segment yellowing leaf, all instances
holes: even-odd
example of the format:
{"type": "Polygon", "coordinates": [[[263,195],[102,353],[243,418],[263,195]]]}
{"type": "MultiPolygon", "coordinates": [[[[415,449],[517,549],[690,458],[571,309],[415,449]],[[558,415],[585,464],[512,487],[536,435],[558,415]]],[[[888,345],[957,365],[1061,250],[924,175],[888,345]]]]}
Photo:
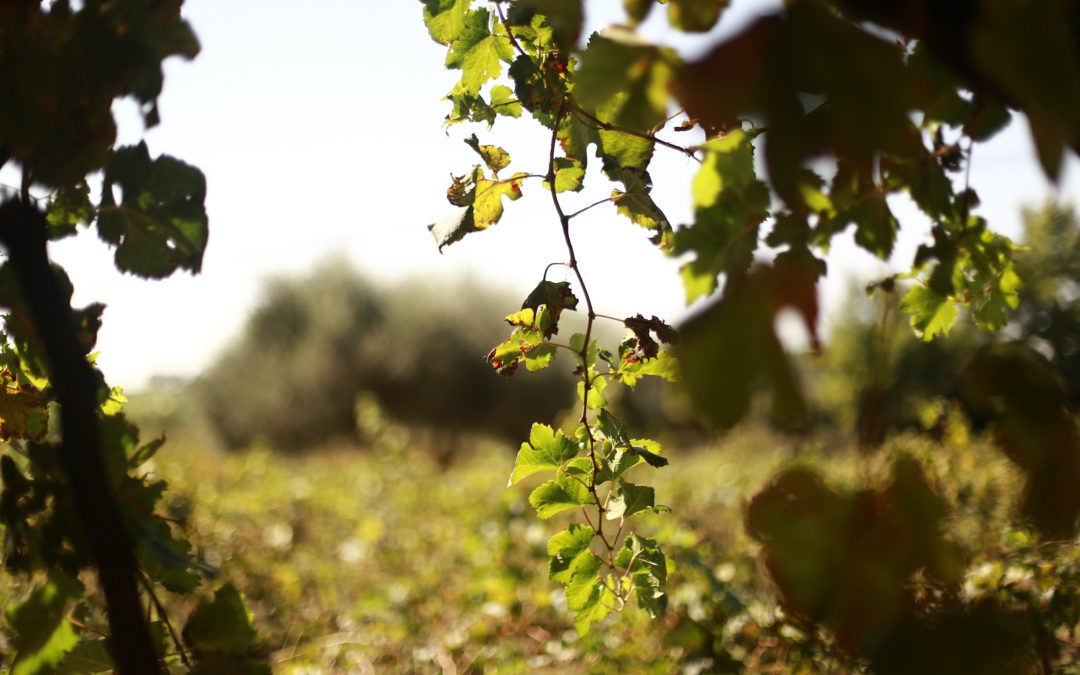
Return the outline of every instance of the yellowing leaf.
{"type": "Polygon", "coordinates": [[[48,428],[47,400],[44,394],[34,389],[22,389],[5,386],[0,391],[0,440],[7,442],[14,440],[25,440],[40,441],[44,439],[48,428]]]}
{"type": "Polygon", "coordinates": [[[526,175],[518,172],[509,180],[495,181],[482,178],[477,181],[475,198],[473,204],[474,213],[473,215],[475,227],[479,229],[484,229],[498,222],[503,215],[503,205],[502,200],[504,196],[513,201],[521,198],[521,179],[526,175]]]}
{"type": "Polygon", "coordinates": [[[498,171],[506,167],[510,162],[510,158],[507,152],[503,148],[492,145],[481,145],[475,134],[474,134],[464,141],[471,147],[481,156],[485,163],[492,172],[497,175],[498,171]]]}

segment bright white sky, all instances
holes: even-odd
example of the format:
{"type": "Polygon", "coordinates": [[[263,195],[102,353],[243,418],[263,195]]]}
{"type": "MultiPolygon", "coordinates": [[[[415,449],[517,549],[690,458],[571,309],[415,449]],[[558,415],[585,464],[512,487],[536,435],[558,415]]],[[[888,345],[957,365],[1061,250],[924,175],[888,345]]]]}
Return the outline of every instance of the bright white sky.
{"type": "MultiPolygon", "coordinates": [[[[200,167],[207,175],[211,235],[202,273],[152,283],[117,273],[108,250],[90,231],[54,246],[53,254],[69,271],[77,288],[75,304],[103,301],[108,305],[99,341],[100,363],[112,383],[136,389],[155,373],[191,376],[206,367],[238,330],[259,297],[262,280],[276,274],[301,274],[329,255],[345,254],[359,270],[377,281],[416,276],[438,279],[469,274],[524,294],[536,283],[548,263],[567,259],[549,197],[537,182],[525,184],[525,198],[508,205],[503,221],[490,231],[469,236],[440,255],[425,226],[449,213],[445,192],[452,171],[461,174],[479,159],[461,140],[475,131],[483,142],[498,142],[515,160],[507,171],[544,172],[547,139],[528,132],[534,122],[501,118],[495,128],[441,127],[448,105],[439,100],[457,78],[441,68],[444,49],[430,40],[421,21],[421,2],[357,0],[186,0],[185,13],[201,40],[203,51],[194,62],[169,61],[161,105],[162,125],[144,135],[153,154],[170,153],[200,167]]],[[[639,312],[676,318],[684,309],[676,262],[664,259],[646,240],[646,234],[602,206],[574,221],[577,252],[598,311],[610,314],[639,312]]],[[[1058,191],[1046,183],[1034,162],[1024,122],[1019,120],[989,146],[976,148],[971,178],[983,201],[982,212],[1001,233],[1018,234],[1020,206],[1041,202],[1048,194],[1080,196],[1080,168],[1073,157],[1058,191]]],[[[655,198],[674,224],[689,222],[689,182],[694,163],[677,153],[659,150],[654,165],[655,198]]],[[[865,280],[888,269],[846,242],[834,247],[826,298],[835,305],[851,275],[865,280]]],[[[929,227],[912,208],[895,205],[905,228],[895,267],[904,269],[929,227]]],[[[621,1],[591,0],[590,24],[598,27],[621,18],[621,1]]],[[[736,3],[723,22],[727,32],[770,4],[749,0],[736,3]]],[[[119,106],[123,143],[144,137],[130,106],[119,106]]],[[[689,41],[653,30],[651,37],[678,39],[682,51],[699,50],[714,37],[689,41]]],[[[571,211],[598,198],[594,192],[569,204],[571,211]]]]}

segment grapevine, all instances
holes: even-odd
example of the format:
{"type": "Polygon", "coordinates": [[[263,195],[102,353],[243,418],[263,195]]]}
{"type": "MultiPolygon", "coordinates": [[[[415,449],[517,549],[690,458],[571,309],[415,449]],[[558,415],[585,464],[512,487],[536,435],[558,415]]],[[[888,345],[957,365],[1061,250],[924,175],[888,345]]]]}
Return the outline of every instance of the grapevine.
{"type": "Polygon", "coordinates": [[[193,32],[180,15],[181,2],[148,3],[137,0],[72,4],[64,0],[50,3],[6,3],[0,7],[0,85],[6,96],[0,115],[0,164],[21,175],[18,188],[4,188],[0,205],[0,241],[7,256],[0,268],[0,304],[4,309],[0,348],[0,442],[4,443],[0,466],[0,521],[4,530],[4,563],[8,572],[29,580],[34,588],[6,614],[14,648],[7,663],[15,674],[97,669],[139,675],[179,667],[205,672],[231,665],[266,672],[242,600],[233,585],[213,581],[220,572],[196,557],[180,523],[162,514],[166,484],[145,468],[165,439],[141,442],[138,429],[124,417],[122,389],[109,386],[95,364],[93,350],[105,306],[71,307],[72,285],[64,271],[49,259],[47,244],[91,226],[115,251],[115,268],[148,279],[164,279],[178,270],[199,272],[207,239],[204,177],[197,168],[171,156],[152,157],[146,143],[116,148],[112,101],[129,95],[139,102],[147,128],[159,123],[157,100],[163,84],[161,62],[172,55],[192,59],[200,48],[193,32]],[[207,588],[181,629],[167,612],[160,591],[193,596],[206,581],[218,587],[211,598],[207,588]]]}
{"type": "MultiPolygon", "coordinates": [[[[780,312],[792,309],[805,325],[812,350],[819,350],[817,283],[827,272],[826,254],[833,238],[852,228],[856,244],[884,261],[891,258],[900,226],[892,199],[906,194],[932,223],[908,270],[872,287],[900,286],[913,331],[927,341],[946,334],[963,314],[988,332],[1002,328],[1019,301],[1013,242],[989,228],[970,182],[973,149],[1010,123],[1016,110],[1027,116],[1043,170],[1056,177],[1065,148],[1080,149],[1080,68],[1073,35],[1060,27],[1077,11],[1060,2],[1036,10],[1011,0],[989,0],[952,11],[914,4],[888,8],[853,0],[797,0],[757,18],[701,55],[685,58],[673,47],[652,42],[641,31],[650,16],[665,9],[669,27],[687,33],[710,31],[727,14],[727,1],[625,0],[623,20],[584,38],[586,4],[580,0],[422,0],[424,21],[433,40],[447,47],[445,66],[462,74],[449,94],[448,126],[528,115],[549,133],[546,171],[497,176],[511,162],[507,150],[472,137],[467,141],[484,161],[454,180],[447,194],[454,212],[429,227],[440,250],[502,221],[505,201],[519,200],[528,181],[543,179],[568,256],[569,282],[542,281],[508,321],[514,332],[487,356],[502,376],[549,367],[557,350],[573,354],[581,411],[572,434],[538,423],[518,453],[511,484],[540,471],[556,474],[529,496],[540,518],[579,508],[584,520],[550,539],[550,578],[564,584],[581,633],[634,596],[648,613],[659,614],[670,563],[655,541],[629,533],[620,549],[603,522],[618,518],[614,539],[623,535],[624,517],[658,507],[652,488],[628,482],[622,474],[633,464],[665,465],[656,443],[636,440],[608,409],[603,390],[611,381],[631,385],[646,374],[680,382],[704,418],[722,430],[735,426],[763,393],[771,400],[770,421],[798,435],[811,431],[814,411],[774,325],[780,312]],[[629,335],[613,353],[594,343],[597,312],[574,249],[574,219],[607,206],[645,231],[662,254],[680,256],[687,303],[703,299],[702,309],[676,330],[655,316],[622,319],[629,335]],[[674,228],[652,197],[651,159],[660,151],[682,153],[699,164],[690,187],[693,222],[674,228]],[[572,210],[563,201],[583,190],[591,153],[615,189],[572,210]],[[564,310],[585,310],[585,330],[563,343],[555,339],[564,310]],[[1054,55],[1054,74],[1033,74],[1024,59],[1039,50],[1054,55]],[[694,128],[704,141],[683,146],[668,136],[694,128]],[[1038,48],[1018,37],[1019,25],[1049,40],[1038,48]],[[1069,104],[1050,92],[1064,86],[1069,104]]],[[[834,631],[840,651],[884,670],[913,667],[936,649],[968,650],[967,626],[982,620],[1013,631],[1016,618],[999,605],[965,607],[956,594],[963,554],[940,536],[945,508],[915,460],[899,458],[886,491],[834,492],[810,469],[781,472],[748,506],[747,522],[788,612],[834,631]],[[923,573],[956,605],[918,610],[909,580],[923,573]],[[903,530],[905,547],[886,555],[872,532],[903,530]],[[866,597],[894,610],[867,622],[861,603],[866,597]],[[846,542],[806,541],[806,532],[842,532],[846,542]],[[957,631],[930,650],[932,625],[957,631]],[[880,578],[884,587],[859,585],[867,578],[880,578]]],[[[1023,517],[1050,539],[1076,533],[1079,434],[1046,370],[1026,347],[986,349],[968,368],[969,398],[995,420],[999,445],[1029,476],[1023,517]],[[1050,410],[1033,411],[1011,396],[1036,393],[1050,410]],[[1051,447],[1034,432],[1046,424],[1065,445],[1051,447]]]]}

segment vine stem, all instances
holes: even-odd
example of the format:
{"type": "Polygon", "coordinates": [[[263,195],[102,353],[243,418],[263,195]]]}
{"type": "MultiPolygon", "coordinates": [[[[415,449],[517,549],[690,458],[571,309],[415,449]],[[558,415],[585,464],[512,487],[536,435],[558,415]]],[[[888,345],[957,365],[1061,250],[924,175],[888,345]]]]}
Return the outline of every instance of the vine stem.
{"type": "Polygon", "coordinates": [[[608,197],[597,201],[573,213],[566,216],[567,220],[572,219],[580,215],[597,206],[613,201],[614,197],[608,197]]]}
{"type": "Polygon", "coordinates": [[[137,569],[139,578],[147,594],[154,605],[157,616],[161,619],[169,633],[172,640],[176,646],[178,654],[184,666],[190,670],[193,667],[188,658],[187,653],[169,617],[167,611],[157,596],[153,589],[152,583],[143,570],[137,569]]]}
{"type": "Polygon", "coordinates": [[[514,36],[502,7],[502,3],[497,1],[495,4],[500,20],[505,30],[510,43],[520,55],[529,58],[528,54],[524,50],[520,45],[514,36]]]}
{"type": "MultiPolygon", "coordinates": [[[[564,98],[560,103],[550,141],[548,160],[548,183],[554,207],[558,216],[569,258],[567,265],[573,271],[581,290],[587,308],[587,320],[582,347],[577,353],[581,361],[583,389],[580,422],[585,430],[593,473],[589,490],[595,499],[597,511],[596,525],[592,527],[606,549],[608,566],[615,570],[614,557],[615,547],[606,535],[603,528],[606,501],[601,499],[595,484],[600,471],[600,464],[596,455],[596,443],[588,417],[588,402],[589,394],[593,387],[590,375],[589,348],[594,323],[597,317],[591,297],[578,263],[569,228],[572,215],[567,215],[562,207],[555,184],[555,153],[559,128],[567,110],[567,102],[564,98]]],[[[621,599],[621,587],[612,593],[621,599]]]]}
{"type": "Polygon", "coordinates": [[[77,336],[70,303],[51,268],[46,246],[47,223],[43,213],[28,201],[12,199],[0,205],[0,241],[6,249],[34,328],[41,340],[48,363],[48,372],[60,409],[61,445],[57,455],[69,485],[98,573],[98,578],[105,596],[112,652],[119,675],[146,675],[162,672],[140,604],[134,543],[115,500],[105,468],[100,430],[97,416],[99,379],[85,357],[85,349],[77,336]]]}
{"type": "Polygon", "coordinates": [[[626,324],[624,319],[605,314],[597,313],[596,316],[597,318],[601,318],[617,322],[621,324],[626,324]]]}
{"type": "Polygon", "coordinates": [[[550,271],[552,267],[561,266],[565,267],[567,263],[561,262],[554,262],[548,264],[545,268],[544,273],[542,279],[546,281],[548,272],[550,271]]]}

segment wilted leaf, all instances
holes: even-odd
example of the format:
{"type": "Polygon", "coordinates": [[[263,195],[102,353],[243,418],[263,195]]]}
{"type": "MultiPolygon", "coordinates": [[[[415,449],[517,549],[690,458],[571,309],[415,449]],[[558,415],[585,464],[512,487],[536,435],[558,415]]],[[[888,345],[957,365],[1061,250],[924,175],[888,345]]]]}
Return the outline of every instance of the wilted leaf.
{"type": "Polygon", "coordinates": [[[506,151],[500,147],[492,145],[481,145],[475,134],[468,137],[464,142],[471,147],[479,154],[493,174],[498,174],[496,173],[510,164],[510,157],[506,151]]]}

